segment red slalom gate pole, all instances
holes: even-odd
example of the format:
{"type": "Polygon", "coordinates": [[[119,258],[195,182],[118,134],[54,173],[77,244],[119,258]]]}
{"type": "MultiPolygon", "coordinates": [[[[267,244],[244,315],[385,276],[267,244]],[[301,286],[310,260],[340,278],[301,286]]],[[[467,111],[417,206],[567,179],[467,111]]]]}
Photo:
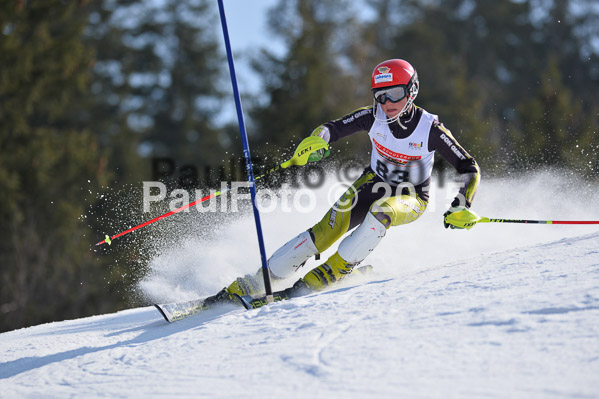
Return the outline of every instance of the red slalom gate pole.
{"type": "Polygon", "coordinates": [[[145,222],[113,236],[106,235],[104,240],[97,243],[96,246],[106,243],[110,245],[113,240],[124,235],[153,223],[177,213],[194,206],[195,205],[216,197],[220,195],[225,192],[230,190],[230,187],[223,190],[213,193],[193,202],[192,202],[181,207],[159,216],[151,220],[145,222]]]}

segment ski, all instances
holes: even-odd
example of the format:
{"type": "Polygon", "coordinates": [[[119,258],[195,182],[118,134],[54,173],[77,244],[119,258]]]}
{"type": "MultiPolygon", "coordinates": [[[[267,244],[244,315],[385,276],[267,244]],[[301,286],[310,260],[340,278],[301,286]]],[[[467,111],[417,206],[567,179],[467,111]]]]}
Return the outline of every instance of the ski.
{"type": "MultiPolygon", "coordinates": [[[[248,295],[244,296],[241,296],[237,294],[232,294],[241,304],[247,310],[256,309],[266,305],[269,303],[266,296],[258,297],[253,297],[248,295]]],[[[303,294],[291,295],[284,291],[275,292],[273,295],[274,302],[285,300],[304,295],[306,295],[311,292],[307,292],[303,294]]]]}
{"type": "Polygon", "coordinates": [[[194,315],[203,311],[207,309],[207,308],[204,304],[205,299],[191,300],[193,301],[175,303],[163,304],[154,304],[154,305],[162,315],[166,321],[170,323],[194,315]]]}
{"type": "MultiPolygon", "coordinates": [[[[291,287],[284,290],[272,293],[274,302],[286,300],[310,294],[315,292],[306,285],[302,280],[300,280],[291,287]]],[[[241,296],[234,293],[233,296],[247,310],[256,309],[269,304],[267,296],[253,297],[249,295],[241,296]]],[[[350,278],[353,276],[364,275],[372,273],[373,269],[372,265],[365,265],[358,268],[347,278],[350,278]]]]}
{"type": "Polygon", "coordinates": [[[229,294],[224,289],[215,295],[200,299],[190,301],[165,304],[154,304],[154,305],[167,322],[171,323],[197,314],[207,310],[218,304],[233,303],[237,303],[231,300],[229,294]]]}
{"type": "MultiPolygon", "coordinates": [[[[257,297],[233,295],[236,301],[232,301],[225,288],[215,295],[200,299],[190,301],[165,304],[156,304],[154,305],[167,322],[172,323],[205,311],[218,304],[240,304],[246,309],[256,309],[269,303],[266,296],[257,297]]],[[[306,295],[314,292],[305,285],[302,280],[298,280],[293,286],[284,290],[273,293],[273,298],[275,302],[306,295]]],[[[369,264],[355,269],[350,276],[370,274],[373,269],[369,264]]]]}

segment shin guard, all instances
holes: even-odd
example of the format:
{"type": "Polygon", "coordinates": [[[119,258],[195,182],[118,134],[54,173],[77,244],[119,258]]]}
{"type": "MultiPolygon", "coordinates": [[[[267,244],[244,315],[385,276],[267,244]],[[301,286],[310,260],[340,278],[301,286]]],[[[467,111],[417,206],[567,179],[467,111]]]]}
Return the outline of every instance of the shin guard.
{"type": "Polygon", "coordinates": [[[376,216],[369,212],[362,223],[348,237],[344,238],[339,246],[338,253],[346,262],[353,264],[358,264],[370,254],[386,234],[386,228],[380,220],[376,216]]]}
{"type": "Polygon", "coordinates": [[[280,248],[272,255],[268,261],[269,268],[272,274],[273,275],[278,278],[286,278],[290,276],[295,272],[311,257],[318,253],[318,252],[310,235],[307,231],[300,234],[288,242],[280,248]]]}

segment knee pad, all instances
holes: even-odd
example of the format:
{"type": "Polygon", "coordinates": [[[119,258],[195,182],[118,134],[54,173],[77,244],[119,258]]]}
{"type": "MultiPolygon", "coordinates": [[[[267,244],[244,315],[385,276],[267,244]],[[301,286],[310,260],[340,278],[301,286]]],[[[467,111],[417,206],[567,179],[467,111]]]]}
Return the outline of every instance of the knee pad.
{"type": "Polygon", "coordinates": [[[425,211],[428,203],[419,197],[415,197],[407,195],[402,195],[400,196],[392,197],[388,198],[383,202],[372,206],[371,211],[381,217],[386,214],[389,219],[390,226],[396,226],[410,223],[418,219],[425,211]]]}
{"type": "Polygon", "coordinates": [[[389,214],[385,213],[384,209],[380,206],[375,203],[371,207],[370,212],[380,223],[387,229],[391,226],[392,222],[392,218],[389,214]]]}

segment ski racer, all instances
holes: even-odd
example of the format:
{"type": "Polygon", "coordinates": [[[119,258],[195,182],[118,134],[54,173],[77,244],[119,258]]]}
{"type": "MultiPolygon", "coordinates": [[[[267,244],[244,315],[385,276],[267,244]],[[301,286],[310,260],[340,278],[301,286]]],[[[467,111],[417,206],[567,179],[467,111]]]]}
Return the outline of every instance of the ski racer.
{"type": "MultiPolygon", "coordinates": [[[[463,184],[446,215],[456,210],[470,207],[475,196],[480,179],[480,171],[475,159],[464,150],[446,127],[432,114],[414,104],[419,90],[419,80],[416,70],[406,60],[392,59],[381,63],[374,68],[371,79],[371,87],[374,99],[374,105],[360,108],[339,119],[327,122],[317,127],[312,133],[331,143],[361,131],[368,132],[372,147],[370,164],[318,223],[298,235],[274,252],[268,261],[272,281],[289,278],[301,268],[308,259],[326,250],[350,230],[356,229],[341,241],[336,252],[323,263],[311,270],[286,291],[286,297],[297,296],[325,288],[349,275],[377,246],[390,227],[412,223],[424,213],[428,203],[434,154],[439,153],[462,176],[463,184]]],[[[233,294],[254,296],[264,292],[262,273],[260,269],[257,274],[240,277],[215,297],[229,301],[233,294]]],[[[311,155],[312,160],[319,160],[329,155],[324,149],[311,155]]]]}

